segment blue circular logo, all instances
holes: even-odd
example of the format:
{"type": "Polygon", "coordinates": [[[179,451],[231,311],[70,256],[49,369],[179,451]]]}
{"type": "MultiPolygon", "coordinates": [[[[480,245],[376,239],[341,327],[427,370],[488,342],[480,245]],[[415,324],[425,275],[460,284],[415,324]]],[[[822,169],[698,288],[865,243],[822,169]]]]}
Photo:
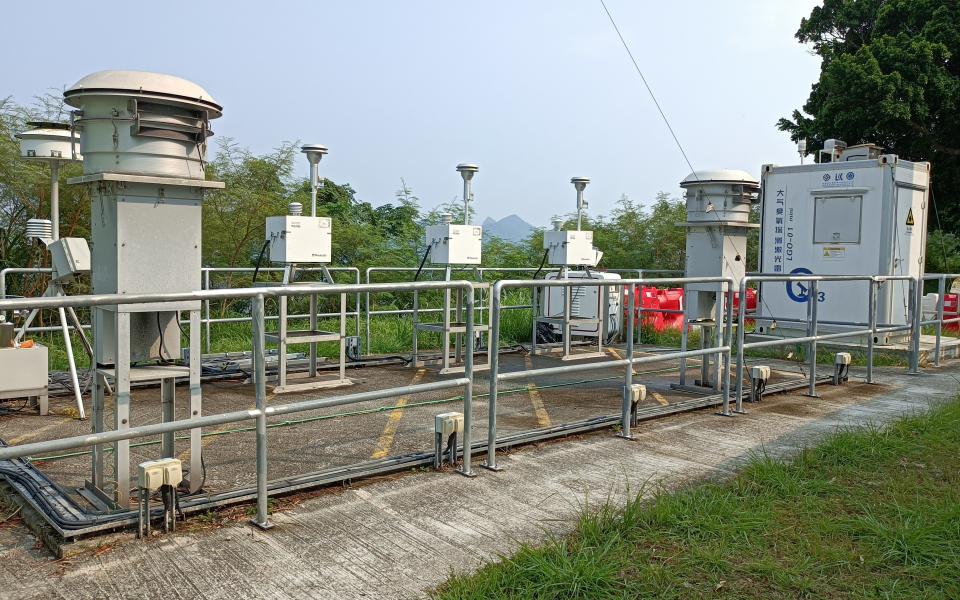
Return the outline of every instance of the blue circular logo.
{"type": "Polygon", "coordinates": [[[846,178],[848,181],[852,181],[855,177],[855,173],[851,171],[846,174],[846,178]]]}
{"type": "MultiPolygon", "coordinates": [[[[788,281],[786,284],[786,292],[789,298],[794,302],[803,303],[808,301],[809,295],[809,291],[805,282],[792,282],[788,281]]],[[[812,271],[806,268],[800,267],[794,269],[789,273],[792,275],[812,275],[812,271]]]]}

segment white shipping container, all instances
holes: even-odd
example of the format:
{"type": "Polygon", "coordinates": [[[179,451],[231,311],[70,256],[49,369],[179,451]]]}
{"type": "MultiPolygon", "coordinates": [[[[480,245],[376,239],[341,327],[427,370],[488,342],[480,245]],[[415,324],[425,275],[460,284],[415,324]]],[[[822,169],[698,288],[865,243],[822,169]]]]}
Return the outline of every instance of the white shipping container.
{"type": "MultiPolygon", "coordinates": [[[[930,164],[901,161],[894,155],[884,155],[871,159],[780,167],[773,165],[764,166],[762,176],[762,207],[759,262],[761,271],[768,274],[865,275],[898,275],[921,276],[924,270],[930,164]]],[[[818,321],[868,322],[868,282],[820,282],[818,289],[818,321]]],[[[772,318],[806,320],[808,283],[762,283],[758,311],[758,331],[768,331],[772,318]]],[[[889,282],[881,287],[877,305],[878,323],[904,324],[908,318],[909,282],[889,282]]],[[[778,321],[778,330],[804,330],[805,324],[778,321]]],[[[823,330],[838,329],[824,324],[823,330]]]]}

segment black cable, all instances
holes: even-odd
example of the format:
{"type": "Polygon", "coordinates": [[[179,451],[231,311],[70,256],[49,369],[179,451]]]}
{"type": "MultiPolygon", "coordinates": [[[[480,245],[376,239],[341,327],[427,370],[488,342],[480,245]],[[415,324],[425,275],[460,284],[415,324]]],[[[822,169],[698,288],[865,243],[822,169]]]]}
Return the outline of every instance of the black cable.
{"type": "Polygon", "coordinates": [[[266,251],[270,244],[270,239],[267,239],[262,246],[259,253],[256,263],[255,268],[252,279],[252,284],[256,283],[259,271],[261,267],[262,260],[266,251]]]}
{"type": "Polygon", "coordinates": [[[544,251],[542,260],[538,268],[531,279],[535,280],[542,270],[547,260],[549,253],[549,249],[544,251]]]}
{"type": "MultiPolygon", "coordinates": [[[[166,351],[164,341],[164,333],[161,325],[160,316],[160,311],[156,313],[156,319],[159,336],[159,358],[162,363],[167,363],[172,362],[172,359],[168,359],[164,358],[164,354],[166,351]]],[[[178,321],[178,318],[175,312],[175,317],[178,321]]]]}
{"type": "Polygon", "coordinates": [[[423,268],[426,261],[431,252],[432,248],[432,244],[427,246],[427,248],[420,262],[414,278],[413,280],[416,281],[418,280],[423,268]]]}

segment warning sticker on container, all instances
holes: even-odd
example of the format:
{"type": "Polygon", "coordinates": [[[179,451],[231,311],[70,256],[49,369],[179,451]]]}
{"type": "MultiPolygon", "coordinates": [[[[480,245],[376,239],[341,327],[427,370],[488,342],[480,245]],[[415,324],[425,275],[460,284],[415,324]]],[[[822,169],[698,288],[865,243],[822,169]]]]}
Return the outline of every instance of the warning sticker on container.
{"type": "Polygon", "coordinates": [[[912,226],[915,224],[913,212],[911,207],[908,211],[908,213],[906,221],[906,225],[908,226],[912,226]]]}
{"type": "Polygon", "coordinates": [[[824,246],[822,252],[822,258],[827,259],[832,259],[836,260],[845,258],[845,252],[846,248],[841,246],[824,246]]]}

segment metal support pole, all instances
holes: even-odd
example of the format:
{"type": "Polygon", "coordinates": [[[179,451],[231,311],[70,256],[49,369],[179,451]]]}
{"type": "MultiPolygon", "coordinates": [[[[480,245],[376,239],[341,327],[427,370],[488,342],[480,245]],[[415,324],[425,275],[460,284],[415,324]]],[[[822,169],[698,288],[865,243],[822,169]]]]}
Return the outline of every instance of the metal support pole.
{"type": "MultiPolygon", "coordinates": [[[[161,419],[163,423],[175,421],[175,390],[176,382],[175,378],[162,378],[160,382],[161,408],[161,419]]],[[[169,458],[175,456],[175,432],[166,432],[161,437],[161,458],[169,458]]]]}
{"type": "Polygon", "coordinates": [[[68,364],[74,394],[80,420],[82,420],[86,418],[81,394],[73,348],[67,320],[66,311],[63,307],[59,307],[58,311],[68,364]]]}
{"type": "Polygon", "coordinates": [[[946,291],[946,275],[941,275],[938,279],[938,298],[936,315],[936,335],[934,351],[934,367],[941,367],[941,343],[944,313],[944,298],[946,291]]]}
{"type": "MultiPolygon", "coordinates": [[[[369,291],[365,291],[365,319],[366,343],[367,355],[371,355],[371,333],[372,329],[370,320],[371,318],[371,295],[369,291]]],[[[369,285],[370,283],[370,268],[367,268],[365,275],[365,283],[369,285]]]]}
{"type": "MultiPolygon", "coordinates": [[[[733,324],[733,304],[732,300],[735,292],[733,285],[727,282],[727,296],[729,300],[726,304],[725,321],[719,325],[723,328],[723,345],[727,346],[728,350],[718,357],[718,363],[721,363],[722,373],[721,385],[722,387],[722,414],[725,416],[730,416],[729,402],[730,398],[731,378],[730,368],[734,325],[733,324]]],[[[741,304],[745,304],[744,296],[741,296],[741,304]]]]}
{"type": "Polygon", "coordinates": [[[58,160],[50,160],[51,180],[51,199],[50,209],[52,237],[55,241],[60,239],[59,206],[59,175],[60,165],[58,160]]]}
{"type": "MultiPolygon", "coordinates": [[[[496,463],[496,416],[498,392],[499,353],[494,351],[489,354],[488,362],[489,367],[488,432],[487,459],[483,467],[495,471],[500,470],[496,463]]],[[[494,349],[499,348],[501,310],[500,310],[502,290],[500,284],[496,282],[491,291],[490,298],[492,309],[492,317],[489,332],[489,346],[494,349]]]]}
{"type": "Polygon", "coordinates": [[[738,307],[737,326],[737,358],[735,376],[735,413],[744,414],[743,405],[743,379],[744,357],[745,330],[746,292],[748,282],[746,278],[742,278],[739,290],[741,300],[738,307]]]}
{"type": "MultiPolygon", "coordinates": [[[[310,294],[309,299],[309,327],[312,335],[315,335],[318,329],[317,311],[318,303],[318,298],[317,294],[310,294]]],[[[309,376],[314,379],[317,375],[318,353],[318,343],[314,341],[309,344],[309,376]]],[[[341,345],[343,343],[341,338],[341,345]]]]}
{"type": "MultiPolygon", "coordinates": [[[[202,354],[199,349],[201,336],[200,321],[200,310],[191,310],[189,314],[189,388],[189,418],[200,418],[202,411],[202,392],[201,385],[202,363],[202,354]]],[[[202,459],[202,429],[194,428],[189,431],[190,443],[190,468],[189,491],[193,493],[199,491],[204,481],[204,465],[202,459]]]]}
{"type": "Polygon", "coordinates": [[[808,301],[809,305],[809,310],[808,312],[810,320],[808,334],[814,338],[809,342],[809,381],[808,396],[813,397],[817,397],[816,392],[817,349],[817,328],[818,306],[819,302],[818,297],[818,281],[815,280],[810,282],[808,301]]]}
{"type": "Polygon", "coordinates": [[[876,312],[878,292],[880,283],[871,279],[869,282],[868,314],[869,332],[867,343],[866,372],[866,383],[873,383],[874,357],[874,344],[877,342],[876,337],[877,323],[876,312]]]}
{"type": "Polygon", "coordinates": [[[253,298],[251,312],[253,332],[253,374],[255,387],[256,407],[259,413],[256,420],[256,459],[257,481],[257,514],[251,523],[262,529],[270,529],[272,525],[269,520],[268,507],[267,468],[267,421],[265,409],[266,395],[265,373],[264,296],[259,295],[253,298]]]}
{"type": "Polygon", "coordinates": [[[418,320],[419,298],[419,292],[415,290],[413,291],[412,312],[412,348],[411,365],[414,369],[418,367],[418,320]]]}
{"type": "Polygon", "coordinates": [[[922,281],[913,277],[910,281],[910,316],[912,320],[911,335],[910,342],[911,346],[910,353],[910,364],[908,374],[915,375],[920,374],[919,366],[920,360],[920,341],[922,329],[922,312],[921,308],[923,288],[922,281]]]}
{"type": "MultiPolygon", "coordinates": [[[[564,308],[562,329],[563,337],[563,357],[566,358],[570,356],[571,350],[571,332],[572,328],[570,322],[571,318],[572,286],[564,286],[564,308]]],[[[566,274],[563,278],[566,279],[566,274]]]]}
{"type": "Polygon", "coordinates": [[[627,439],[632,439],[630,430],[632,410],[633,359],[634,353],[634,331],[635,292],[636,288],[635,284],[630,284],[627,288],[629,293],[628,304],[628,313],[629,317],[627,325],[626,346],[626,358],[628,362],[626,369],[623,393],[622,406],[621,436],[627,439]]]}
{"type": "MultiPolygon", "coordinates": [[[[114,426],[117,431],[122,431],[130,428],[129,420],[130,416],[131,387],[130,376],[130,345],[131,341],[130,312],[117,311],[116,317],[115,397],[115,419],[114,426]]],[[[127,507],[129,503],[130,471],[129,439],[116,442],[114,455],[116,483],[115,496],[116,502],[122,507],[127,507]]]]}
{"type": "MultiPolygon", "coordinates": [[[[205,309],[205,347],[207,354],[211,353],[211,301],[208,299],[204,301],[205,309]]],[[[209,291],[211,282],[210,272],[207,268],[204,272],[204,289],[209,291]]]]}
{"type": "MultiPolygon", "coordinates": [[[[464,291],[466,315],[465,320],[465,338],[464,376],[467,380],[464,392],[464,402],[463,463],[459,472],[464,475],[470,477],[474,476],[471,463],[472,457],[472,411],[473,377],[475,344],[474,327],[474,291],[472,287],[464,291]]],[[[452,458],[456,457],[456,436],[451,451],[452,458]]],[[[493,352],[492,356],[498,353],[493,352]]]]}

